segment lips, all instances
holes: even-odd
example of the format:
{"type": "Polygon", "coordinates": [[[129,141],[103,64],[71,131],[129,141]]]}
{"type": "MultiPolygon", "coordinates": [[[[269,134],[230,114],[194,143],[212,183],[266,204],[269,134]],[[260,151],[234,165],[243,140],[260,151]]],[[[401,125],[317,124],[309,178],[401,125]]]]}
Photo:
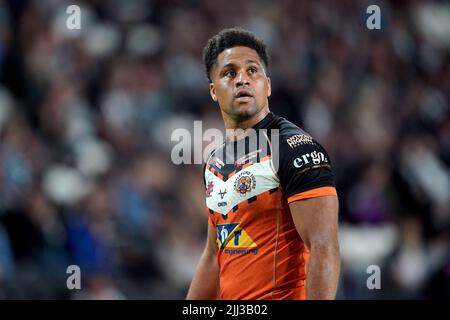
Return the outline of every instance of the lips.
{"type": "Polygon", "coordinates": [[[253,98],[253,94],[248,90],[243,89],[236,92],[235,97],[236,100],[241,101],[247,101],[253,98]]]}

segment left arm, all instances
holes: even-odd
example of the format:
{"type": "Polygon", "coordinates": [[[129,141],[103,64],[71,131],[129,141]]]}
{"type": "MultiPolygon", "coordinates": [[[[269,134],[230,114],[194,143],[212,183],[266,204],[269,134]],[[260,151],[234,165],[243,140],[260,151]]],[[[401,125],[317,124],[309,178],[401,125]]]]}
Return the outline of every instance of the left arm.
{"type": "Polygon", "coordinates": [[[307,268],[306,289],[306,298],[310,300],[323,299],[335,299],[340,273],[340,258],[338,236],[338,200],[337,196],[323,196],[319,197],[295,201],[289,204],[293,220],[299,234],[310,251],[310,256],[307,268]]]}

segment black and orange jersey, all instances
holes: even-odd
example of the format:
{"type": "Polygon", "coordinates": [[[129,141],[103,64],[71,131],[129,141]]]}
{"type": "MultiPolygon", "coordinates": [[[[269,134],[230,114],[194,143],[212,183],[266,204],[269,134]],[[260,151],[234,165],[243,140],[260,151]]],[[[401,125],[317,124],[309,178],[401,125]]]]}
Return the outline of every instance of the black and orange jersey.
{"type": "Polygon", "coordinates": [[[209,213],[209,223],[217,230],[218,262],[220,269],[220,295],[224,299],[304,299],[306,270],[309,253],[295,227],[288,204],[294,201],[327,195],[337,195],[329,156],[322,146],[302,130],[282,117],[270,113],[253,128],[244,139],[236,141],[227,141],[213,151],[205,165],[204,175],[206,190],[206,202],[209,213]]]}

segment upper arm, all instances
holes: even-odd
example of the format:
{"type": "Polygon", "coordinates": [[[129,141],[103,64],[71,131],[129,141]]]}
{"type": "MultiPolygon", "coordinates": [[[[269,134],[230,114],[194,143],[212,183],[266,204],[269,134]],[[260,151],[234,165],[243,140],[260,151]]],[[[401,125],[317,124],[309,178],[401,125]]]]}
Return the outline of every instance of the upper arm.
{"type": "Polygon", "coordinates": [[[325,241],[337,241],[337,229],[338,203],[331,161],[325,149],[316,141],[306,134],[297,133],[285,139],[281,139],[280,148],[280,166],[279,170],[280,182],[282,183],[296,228],[308,248],[312,247],[310,242],[321,243],[325,241]]]}
{"type": "Polygon", "coordinates": [[[207,254],[215,258],[217,255],[218,250],[217,245],[217,235],[215,227],[209,223],[208,224],[207,239],[205,247],[205,254],[207,254]]]}
{"type": "Polygon", "coordinates": [[[297,230],[308,248],[311,248],[312,245],[320,245],[327,246],[338,249],[338,200],[337,196],[323,196],[321,197],[311,198],[292,202],[289,204],[293,220],[297,230]]]}

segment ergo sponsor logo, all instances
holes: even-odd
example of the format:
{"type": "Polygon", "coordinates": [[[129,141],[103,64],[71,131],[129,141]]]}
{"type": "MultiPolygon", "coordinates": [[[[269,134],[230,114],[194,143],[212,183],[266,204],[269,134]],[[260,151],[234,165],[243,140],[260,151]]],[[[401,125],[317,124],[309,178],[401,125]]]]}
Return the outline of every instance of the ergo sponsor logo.
{"type": "Polygon", "coordinates": [[[322,162],[328,163],[328,160],[322,152],[313,151],[313,152],[305,154],[298,158],[295,158],[293,162],[294,167],[299,168],[300,168],[312,162],[312,163],[318,165],[316,164],[324,163],[322,162]]]}

